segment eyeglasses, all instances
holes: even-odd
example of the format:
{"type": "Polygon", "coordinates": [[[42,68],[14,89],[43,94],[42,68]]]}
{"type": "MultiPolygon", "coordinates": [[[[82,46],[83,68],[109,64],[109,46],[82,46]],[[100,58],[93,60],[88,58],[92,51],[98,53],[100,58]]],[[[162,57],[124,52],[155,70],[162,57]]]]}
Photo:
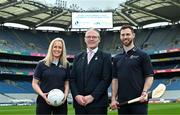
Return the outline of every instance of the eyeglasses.
{"type": "Polygon", "coordinates": [[[85,36],[85,38],[90,39],[90,38],[95,39],[99,38],[99,36],[85,36]]]}

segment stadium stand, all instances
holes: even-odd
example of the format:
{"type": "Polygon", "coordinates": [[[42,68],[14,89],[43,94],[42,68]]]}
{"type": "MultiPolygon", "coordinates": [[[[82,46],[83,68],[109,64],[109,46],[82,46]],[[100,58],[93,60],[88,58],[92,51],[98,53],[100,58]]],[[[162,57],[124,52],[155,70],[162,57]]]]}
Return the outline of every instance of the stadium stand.
{"type": "Polygon", "coordinates": [[[164,78],[159,79],[155,79],[152,87],[151,90],[155,88],[158,84],[162,83],[166,85],[166,90],[167,90],[163,96],[162,98],[165,99],[178,99],[180,95],[179,96],[180,92],[180,77],[177,76],[177,77],[170,78],[166,79],[168,78],[164,79],[166,78],[162,79],[164,78]]]}
{"type": "Polygon", "coordinates": [[[80,39],[82,39],[82,33],[72,32],[46,32],[38,31],[34,32],[31,30],[27,30],[11,29],[4,27],[0,33],[0,44],[2,47],[2,49],[10,50],[14,50],[22,52],[32,52],[37,53],[35,52],[42,53],[46,53],[48,46],[49,42],[53,39],[57,37],[60,37],[64,39],[66,44],[68,54],[74,54],[78,53],[81,49],[83,47],[81,42],[80,39]],[[70,40],[71,40],[71,42],[67,42],[70,40]]]}
{"type": "MultiPolygon", "coordinates": [[[[10,28],[5,28],[6,32],[5,31],[0,33],[0,43],[3,47],[0,48],[3,50],[16,50],[22,52],[30,52],[45,53],[50,40],[56,37],[61,37],[65,40],[67,47],[68,54],[75,54],[81,51],[81,50],[85,50],[84,45],[83,36],[83,32],[80,33],[76,32],[57,32],[59,33],[51,32],[47,32],[37,31],[32,34],[32,30],[21,30],[10,28]],[[31,42],[31,48],[28,46],[31,42]]],[[[178,37],[178,32],[180,29],[178,24],[174,27],[162,27],[158,28],[140,29],[136,30],[137,35],[136,36],[136,43],[138,47],[143,49],[148,53],[152,55],[152,59],[154,70],[180,69],[180,65],[178,64],[179,60],[179,55],[175,54],[172,56],[161,57],[159,58],[155,56],[158,54],[153,54],[154,51],[158,50],[168,49],[173,48],[169,45],[167,45],[170,41],[179,40],[179,39],[170,39],[174,36],[176,38],[178,37]],[[155,44],[152,47],[146,46],[148,44],[155,44]],[[160,58],[167,58],[165,60],[160,58]],[[174,31],[170,30],[173,28],[174,31]]],[[[0,60],[0,62],[2,65],[0,68],[2,74],[4,73],[12,75],[22,75],[27,77],[32,76],[35,65],[36,65],[38,60],[34,61],[22,61],[25,60],[29,60],[28,56],[19,60],[15,59],[6,59],[5,57],[0,60]],[[32,73],[30,76],[29,73],[32,73]]],[[[31,84],[30,80],[21,81],[9,79],[7,80],[0,80],[0,88],[1,86],[0,92],[7,94],[16,94],[16,93],[25,95],[34,93],[31,84]]],[[[119,41],[119,32],[115,31],[106,31],[101,33],[102,40],[101,41],[100,48],[110,53],[115,54],[122,51],[121,45],[119,41]]],[[[174,99],[176,93],[178,93],[177,90],[180,90],[179,81],[178,79],[176,82],[172,82],[166,89],[174,93],[174,99]]],[[[166,75],[165,79],[158,79],[154,81],[153,87],[160,83],[166,83],[169,79],[166,75]]],[[[176,43],[177,46],[172,47],[174,48],[179,48],[178,44],[176,43]]],[[[36,57],[30,57],[33,59],[37,58],[36,57]]],[[[166,96],[167,99],[172,97],[166,96]]],[[[160,75],[156,75],[156,77],[158,76],[160,75]]]]}

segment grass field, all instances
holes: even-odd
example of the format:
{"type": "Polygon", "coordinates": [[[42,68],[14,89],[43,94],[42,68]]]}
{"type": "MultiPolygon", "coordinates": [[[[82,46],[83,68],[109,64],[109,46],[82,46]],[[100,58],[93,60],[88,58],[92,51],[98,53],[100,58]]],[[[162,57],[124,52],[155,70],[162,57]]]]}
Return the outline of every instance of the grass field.
{"type": "MultiPolygon", "coordinates": [[[[149,115],[160,115],[158,114],[165,115],[180,115],[180,103],[168,103],[164,104],[149,104],[149,115]]],[[[26,115],[24,114],[29,115],[35,115],[35,106],[7,106],[3,107],[0,107],[0,115],[26,115]]],[[[72,106],[73,105],[68,105],[69,108],[68,115],[74,115],[74,110],[72,106]]],[[[117,113],[117,111],[112,111],[107,113],[109,114],[107,115],[116,115],[117,113]]]]}

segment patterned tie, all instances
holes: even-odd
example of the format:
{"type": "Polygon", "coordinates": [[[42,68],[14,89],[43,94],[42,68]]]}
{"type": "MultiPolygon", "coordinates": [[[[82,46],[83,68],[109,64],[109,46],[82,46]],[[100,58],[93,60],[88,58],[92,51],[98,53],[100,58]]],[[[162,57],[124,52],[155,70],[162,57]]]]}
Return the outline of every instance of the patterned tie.
{"type": "Polygon", "coordinates": [[[93,55],[94,52],[91,50],[89,50],[88,55],[88,65],[90,61],[92,59],[93,55]]]}

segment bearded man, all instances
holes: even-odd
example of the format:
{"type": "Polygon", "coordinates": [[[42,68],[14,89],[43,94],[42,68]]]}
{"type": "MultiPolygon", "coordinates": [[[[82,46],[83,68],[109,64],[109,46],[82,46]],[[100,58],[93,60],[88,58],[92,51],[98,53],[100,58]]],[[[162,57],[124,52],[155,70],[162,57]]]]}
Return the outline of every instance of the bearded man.
{"type": "Polygon", "coordinates": [[[153,82],[153,72],[152,65],[150,59],[150,57],[143,51],[134,46],[135,33],[134,30],[131,26],[127,25],[123,25],[120,30],[120,40],[123,46],[124,52],[120,54],[117,54],[113,59],[113,72],[112,89],[111,108],[114,109],[118,109],[118,114],[147,114],[148,109],[147,98],[147,93],[151,86],[153,82]],[[141,96],[141,98],[140,102],[135,103],[118,107],[118,104],[135,98],[141,96]]]}

